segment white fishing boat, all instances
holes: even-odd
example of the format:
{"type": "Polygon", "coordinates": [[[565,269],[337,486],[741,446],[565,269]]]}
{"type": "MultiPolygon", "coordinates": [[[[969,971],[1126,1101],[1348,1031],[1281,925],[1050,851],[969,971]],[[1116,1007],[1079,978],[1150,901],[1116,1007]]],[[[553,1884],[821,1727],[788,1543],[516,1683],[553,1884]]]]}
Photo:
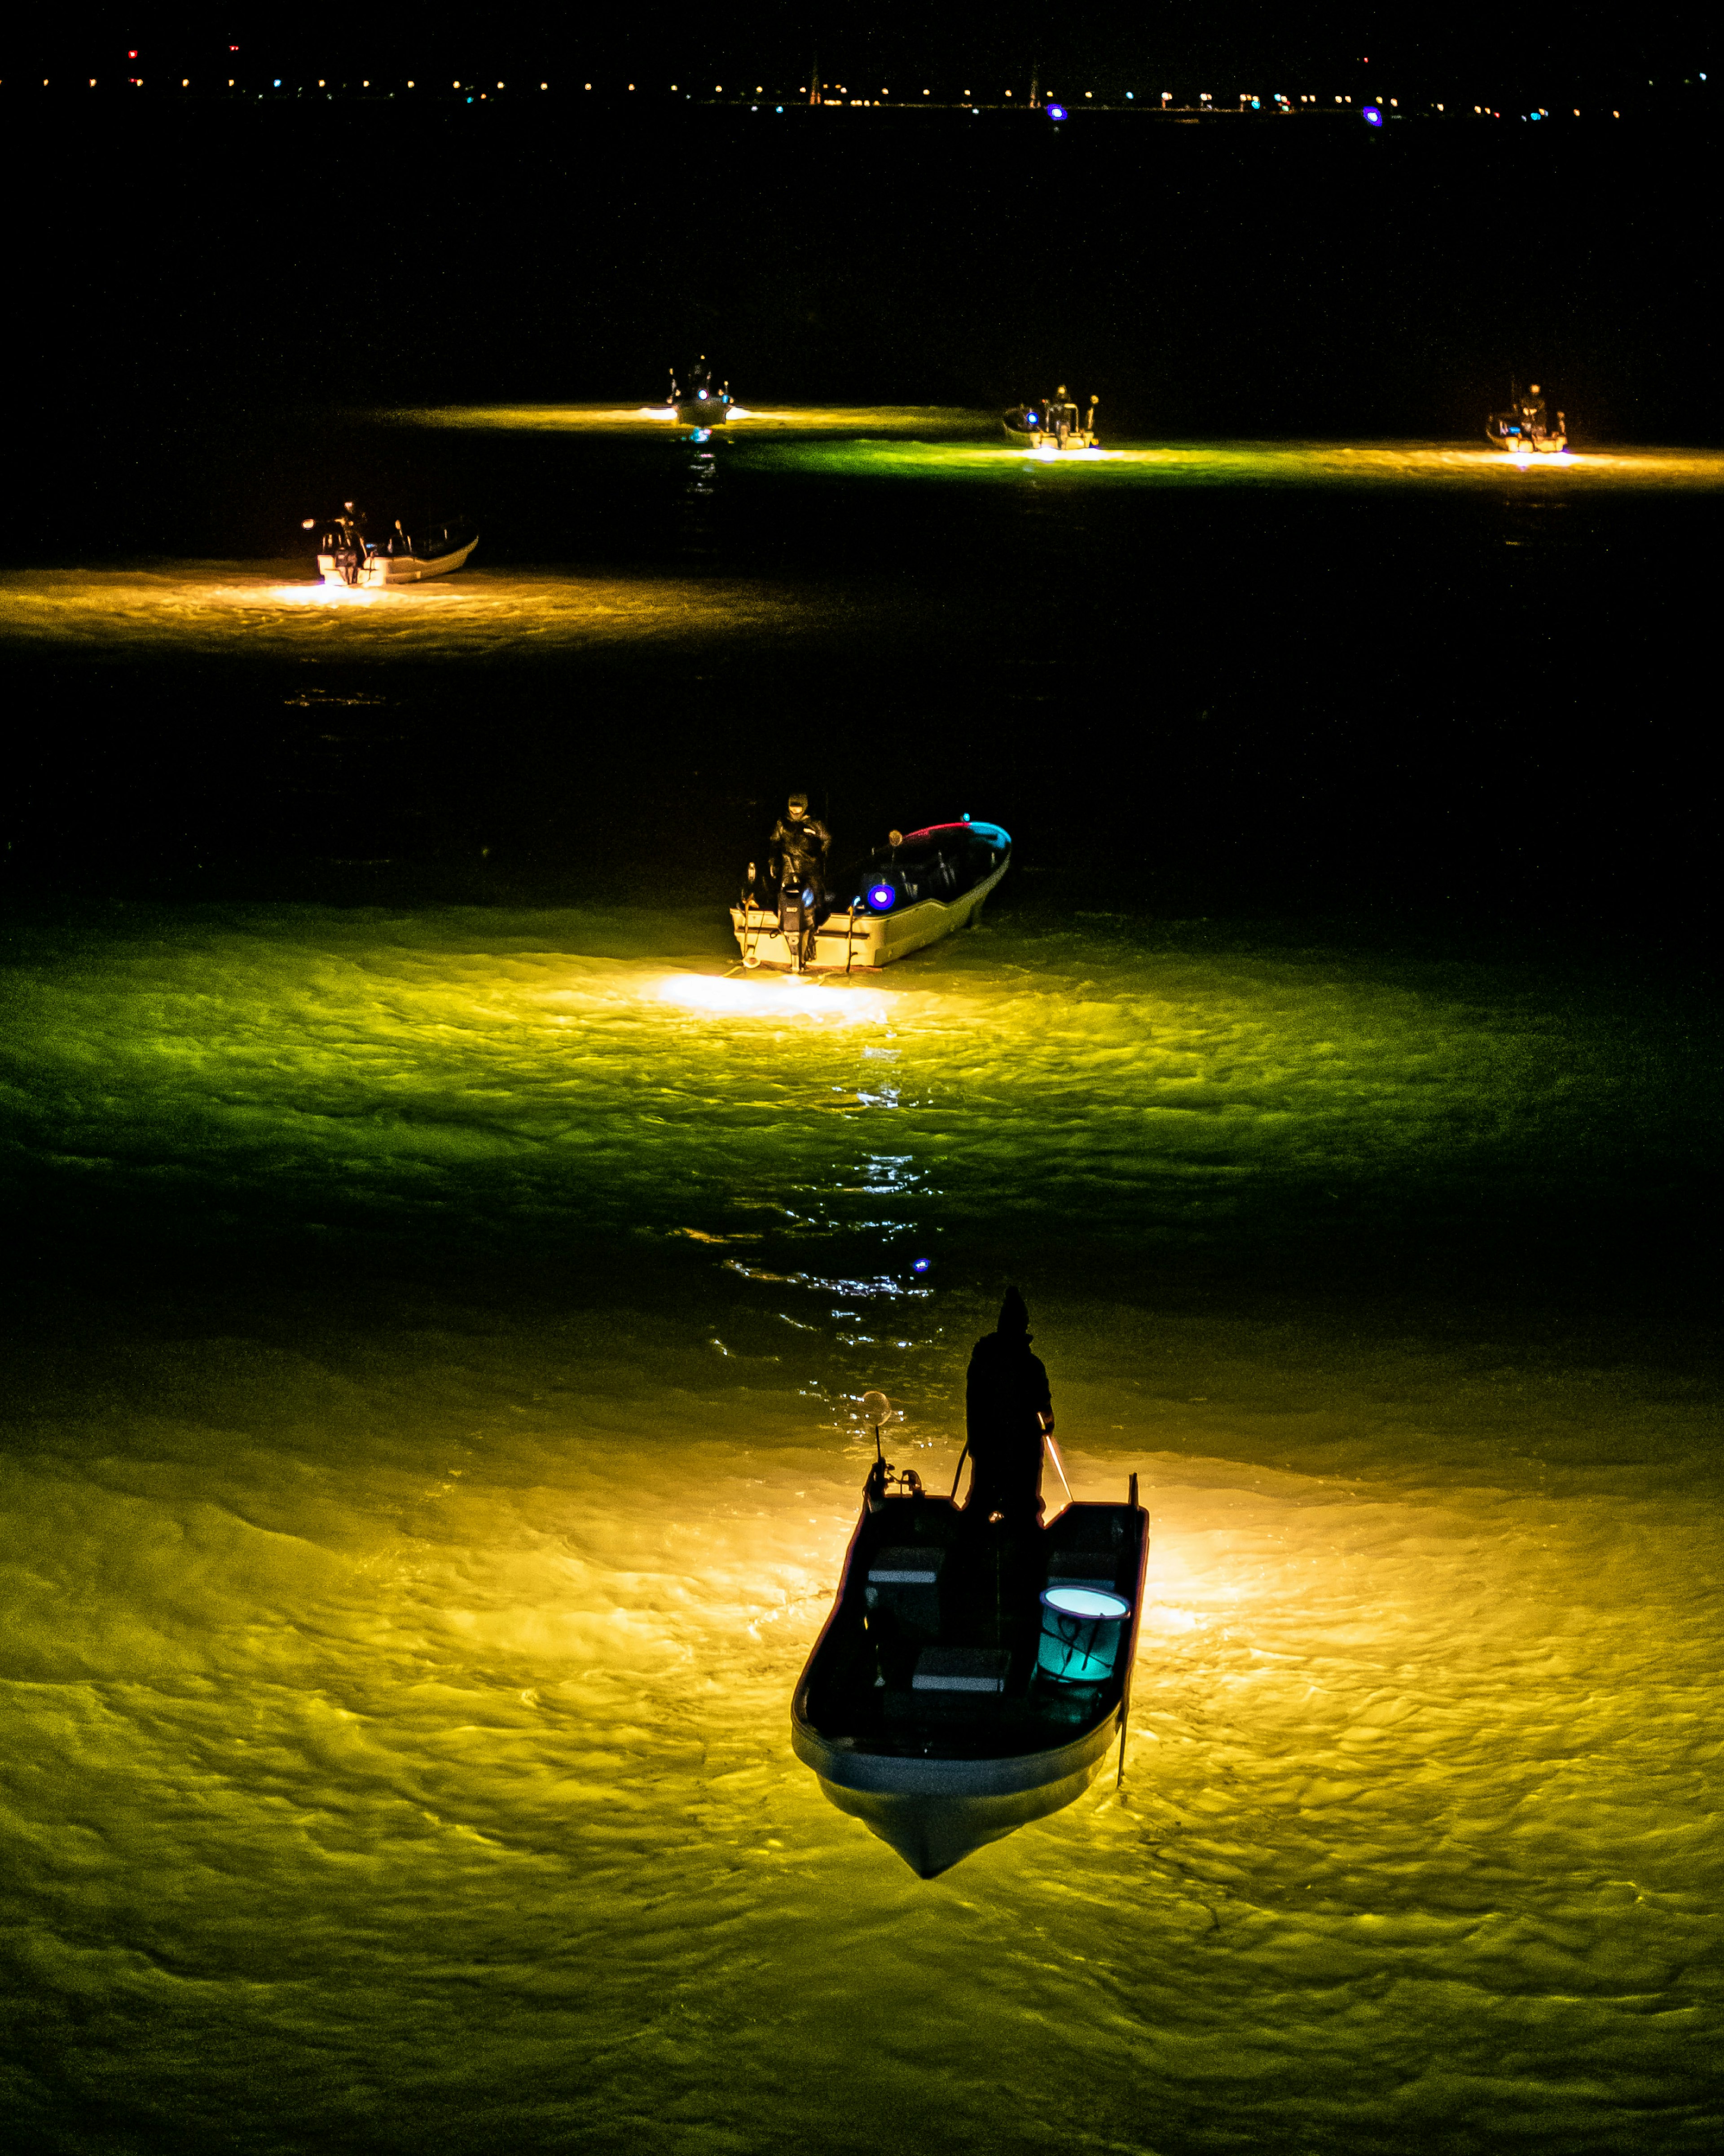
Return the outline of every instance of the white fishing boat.
{"type": "Polygon", "coordinates": [[[744,965],[798,973],[846,973],[885,965],[974,923],[1010,864],[1011,839],[1001,827],[967,818],[906,834],[897,833],[838,882],[843,901],[835,904],[806,891],[770,886],[750,863],[745,888],[730,915],[744,965]]]}
{"type": "MultiPolygon", "coordinates": [[[[449,574],[463,567],[478,543],[479,533],[458,526],[440,525],[421,534],[408,534],[398,518],[392,532],[382,542],[374,542],[367,532],[365,515],[351,502],[343,505],[342,514],[323,520],[317,561],[325,584],[369,588],[415,583],[449,574]]],[[[304,519],[302,529],[318,530],[320,519],[304,519]]]]}
{"type": "Polygon", "coordinates": [[[1044,1527],[977,1526],[948,1498],[926,1496],[915,1474],[898,1475],[882,1459],[871,1471],[834,1607],[794,1690],[792,1744],[834,1805],[861,1820],[924,1878],[935,1876],[978,1848],[1074,1802],[1118,1745],[1121,1765],[1149,1537],[1133,1474],[1126,1503],[1070,1503],[1044,1527]]]}
{"type": "Polygon", "coordinates": [[[1086,412],[1080,413],[1079,406],[1070,398],[1065,386],[1060,385],[1054,397],[1013,408],[1001,415],[1006,434],[1038,454],[1054,454],[1096,449],[1101,446],[1095,418],[1100,398],[1091,395],[1086,412]]]}

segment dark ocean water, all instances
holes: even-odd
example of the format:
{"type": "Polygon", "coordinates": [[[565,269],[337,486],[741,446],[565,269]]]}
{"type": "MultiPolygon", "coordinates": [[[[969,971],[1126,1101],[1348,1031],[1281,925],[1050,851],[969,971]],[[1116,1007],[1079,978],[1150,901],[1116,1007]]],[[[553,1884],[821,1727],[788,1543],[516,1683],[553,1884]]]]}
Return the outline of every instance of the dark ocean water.
{"type": "Polygon", "coordinates": [[[1702,2150],[1718,2138],[1718,1392],[1712,1348],[1718,1035],[1708,966],[1710,807],[1690,696],[1717,460],[1594,438],[1572,469],[1519,471],[1452,439],[1118,428],[1111,462],[1034,469],[965,407],[748,405],[765,416],[704,445],[498,371],[490,396],[405,368],[391,408],[182,394],[98,441],[44,521],[0,578],[14,748],[0,1119],[12,1285],[3,1452],[6,2111],[15,2146],[59,2153],[516,2150],[1702,2150]],[[926,1884],[824,1799],[788,1748],[788,1691],[829,1603],[870,1448],[855,1403],[883,1384],[931,1483],[957,1465],[964,1357],[1008,1279],[1024,1287],[1079,1496],[1144,1481],[1154,1537],[1126,1779],[926,1884]],[[785,790],[801,783],[858,850],[886,828],[969,811],[1013,830],[1014,864],[981,928],[861,984],[808,991],[731,974],[723,908],[785,790]],[[470,511],[485,536],[459,579],[375,600],[312,586],[297,521],[350,494],[410,518],[470,511]]]}

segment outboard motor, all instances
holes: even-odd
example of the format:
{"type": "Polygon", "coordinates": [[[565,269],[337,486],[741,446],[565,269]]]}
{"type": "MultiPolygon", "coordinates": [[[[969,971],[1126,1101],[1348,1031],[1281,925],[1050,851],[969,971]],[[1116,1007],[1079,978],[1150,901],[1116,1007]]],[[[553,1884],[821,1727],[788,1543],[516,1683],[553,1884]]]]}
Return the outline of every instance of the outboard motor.
{"type": "Polygon", "coordinates": [[[795,882],[785,882],[780,887],[778,911],[781,932],[790,953],[792,971],[800,973],[806,968],[806,947],[811,942],[814,925],[814,914],[811,894],[795,882]]]}
{"type": "MultiPolygon", "coordinates": [[[[351,501],[342,504],[342,513],[327,519],[321,539],[317,565],[325,583],[357,586],[368,551],[363,535],[365,516],[351,501]]],[[[309,531],[316,528],[318,519],[308,518],[302,521],[302,528],[309,531]]]]}

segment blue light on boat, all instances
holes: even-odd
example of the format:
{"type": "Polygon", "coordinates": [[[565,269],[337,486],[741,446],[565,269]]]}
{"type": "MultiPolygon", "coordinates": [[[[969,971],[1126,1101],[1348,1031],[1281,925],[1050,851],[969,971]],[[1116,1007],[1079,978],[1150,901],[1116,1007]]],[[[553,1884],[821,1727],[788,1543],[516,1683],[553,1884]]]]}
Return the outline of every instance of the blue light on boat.
{"type": "Polygon", "coordinates": [[[914,1262],[912,1270],[918,1274],[923,1274],[930,1269],[931,1260],[922,1259],[914,1262]]]}
{"type": "Polygon", "coordinates": [[[1066,108],[1056,104],[1049,104],[1046,109],[1049,118],[1055,121],[1063,121],[1068,116],[1066,108]]]}
{"type": "Polygon", "coordinates": [[[884,883],[878,883],[868,890],[866,896],[869,905],[876,911],[884,911],[890,909],[895,901],[895,894],[893,887],[884,883]]]}
{"type": "Polygon", "coordinates": [[[1368,125],[1374,126],[1381,126],[1383,116],[1380,109],[1373,106],[1367,106],[1363,109],[1362,116],[1368,125]]]}
{"type": "Polygon", "coordinates": [[[1097,1683],[1106,1679],[1114,1667],[1121,1640],[1123,1620],[1129,1615],[1131,1604],[1117,1594],[1097,1589],[1057,1586],[1042,1594],[1043,1624],[1038,1653],[1038,1671],[1058,1683],[1097,1683]]]}

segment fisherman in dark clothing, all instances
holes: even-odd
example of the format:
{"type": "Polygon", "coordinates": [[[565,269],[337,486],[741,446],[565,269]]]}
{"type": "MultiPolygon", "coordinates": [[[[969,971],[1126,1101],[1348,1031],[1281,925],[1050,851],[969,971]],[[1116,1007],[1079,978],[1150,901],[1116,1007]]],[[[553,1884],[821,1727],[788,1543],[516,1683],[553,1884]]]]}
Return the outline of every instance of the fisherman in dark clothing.
{"type": "Polygon", "coordinates": [[[966,1515],[983,1523],[996,1514],[1009,1524],[1039,1524],[1044,1508],[1040,1491],[1044,1439],[1054,1427],[1049,1387],[1044,1364],[1030,1353],[1027,1309],[1016,1286],[1008,1289],[996,1331],[978,1339],[972,1355],[967,1377],[967,1436],[973,1471],[965,1507],[966,1515]]]}
{"type": "Polygon", "coordinates": [[[812,905],[818,906],[824,893],[824,875],[832,836],[822,821],[809,815],[807,794],[798,793],[790,795],[785,816],[777,820],[769,839],[769,858],[773,860],[781,888],[791,887],[808,893],[812,905]]]}

